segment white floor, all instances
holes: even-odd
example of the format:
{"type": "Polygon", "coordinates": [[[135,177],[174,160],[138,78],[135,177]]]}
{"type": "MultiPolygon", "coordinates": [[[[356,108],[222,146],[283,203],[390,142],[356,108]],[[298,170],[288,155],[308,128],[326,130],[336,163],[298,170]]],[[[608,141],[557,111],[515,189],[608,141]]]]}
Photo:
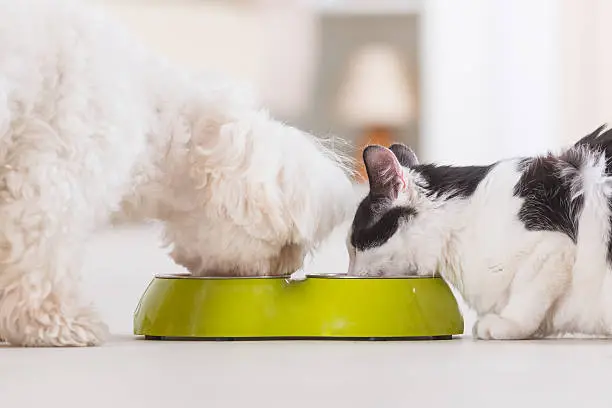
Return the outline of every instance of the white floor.
{"type": "MultiPolygon", "coordinates": [[[[141,228],[105,232],[89,244],[84,276],[87,286],[114,334],[112,341],[102,347],[85,349],[20,349],[0,346],[0,406],[14,408],[44,406],[79,407],[239,407],[243,406],[264,407],[438,407],[454,405],[475,407],[536,406],[612,406],[612,342],[593,340],[552,340],[533,342],[474,342],[469,337],[446,342],[239,342],[235,343],[195,342],[155,342],[136,339],[131,336],[133,311],[140,295],[154,273],[181,272],[159,248],[155,228],[141,228]]],[[[311,273],[346,267],[343,249],[344,231],[339,231],[308,268],[311,273]]],[[[467,328],[468,333],[473,319],[468,313],[467,328]]]]}

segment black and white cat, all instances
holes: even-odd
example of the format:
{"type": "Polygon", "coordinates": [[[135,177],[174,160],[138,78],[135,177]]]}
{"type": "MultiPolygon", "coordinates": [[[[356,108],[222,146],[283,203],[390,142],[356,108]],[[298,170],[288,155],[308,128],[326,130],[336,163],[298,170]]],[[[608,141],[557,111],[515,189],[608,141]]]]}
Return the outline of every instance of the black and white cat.
{"type": "Polygon", "coordinates": [[[358,207],[348,238],[349,275],[370,276],[441,275],[459,291],[469,306],[478,313],[478,321],[474,327],[474,336],[481,339],[520,339],[570,333],[612,335],[612,162],[612,130],[605,130],[605,125],[559,154],[505,160],[486,166],[455,167],[419,163],[413,150],[398,143],[390,147],[368,146],[363,154],[370,186],[369,193],[358,207]]]}

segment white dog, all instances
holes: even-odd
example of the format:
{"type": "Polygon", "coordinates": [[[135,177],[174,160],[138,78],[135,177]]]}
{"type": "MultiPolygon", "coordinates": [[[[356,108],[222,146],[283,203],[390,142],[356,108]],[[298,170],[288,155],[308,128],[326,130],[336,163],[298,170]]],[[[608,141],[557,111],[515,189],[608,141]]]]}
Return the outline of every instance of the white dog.
{"type": "Polygon", "coordinates": [[[277,122],[238,91],[211,79],[196,79],[149,53],[99,12],[65,2],[0,0],[0,336],[16,346],[79,346],[100,344],[108,331],[92,309],[78,295],[79,256],[86,237],[120,210],[133,219],[155,219],[164,222],[172,257],[195,274],[274,275],[290,273],[301,266],[305,255],[348,215],[352,201],[351,185],[342,159],[322,146],[315,138],[277,122]]]}

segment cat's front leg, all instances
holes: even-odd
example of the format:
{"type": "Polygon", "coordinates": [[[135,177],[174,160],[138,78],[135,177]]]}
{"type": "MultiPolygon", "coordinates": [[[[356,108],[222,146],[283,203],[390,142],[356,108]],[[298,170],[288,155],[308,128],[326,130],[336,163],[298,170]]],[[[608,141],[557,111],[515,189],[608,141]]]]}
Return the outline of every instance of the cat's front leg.
{"type": "Polygon", "coordinates": [[[473,328],[473,337],[477,339],[488,340],[516,340],[528,338],[532,335],[531,331],[527,329],[527,325],[522,325],[514,321],[497,314],[487,314],[480,318],[475,324],[473,328]]]}
{"type": "Polygon", "coordinates": [[[544,240],[541,244],[537,245],[521,265],[508,289],[510,294],[506,305],[499,314],[486,314],[479,318],[473,329],[473,336],[478,339],[491,340],[515,340],[532,338],[540,327],[554,301],[565,291],[570,280],[574,255],[573,244],[555,245],[555,240],[544,240]]]}

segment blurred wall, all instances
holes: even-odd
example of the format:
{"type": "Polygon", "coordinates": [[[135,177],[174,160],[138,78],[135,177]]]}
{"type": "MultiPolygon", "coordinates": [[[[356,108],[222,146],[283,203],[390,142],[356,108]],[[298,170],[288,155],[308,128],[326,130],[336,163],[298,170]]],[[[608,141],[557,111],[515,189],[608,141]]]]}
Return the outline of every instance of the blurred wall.
{"type": "Polygon", "coordinates": [[[482,163],[503,157],[536,153],[558,144],[555,136],[559,130],[559,79],[557,42],[559,33],[558,10],[555,0],[526,1],[482,0],[427,0],[424,13],[422,53],[423,59],[423,111],[422,134],[425,155],[428,159],[445,162],[482,163]]]}
{"type": "Polygon", "coordinates": [[[510,156],[536,154],[572,143],[612,118],[612,27],[608,22],[612,16],[612,2],[608,0],[512,0],[428,0],[424,3],[422,87],[423,107],[422,133],[425,155],[428,159],[463,163],[484,162],[510,156]]]}
{"type": "Polygon", "coordinates": [[[593,130],[601,124],[612,119],[612,26],[610,22],[612,15],[612,0],[561,0],[562,5],[561,12],[562,29],[560,38],[562,57],[559,67],[563,74],[563,87],[561,122],[562,130],[562,140],[567,143],[573,142],[588,131],[593,130]]]}
{"type": "Polygon", "coordinates": [[[251,87],[275,114],[291,118],[299,116],[306,108],[311,91],[317,60],[317,23],[312,9],[305,6],[303,2],[290,0],[282,2],[265,0],[233,1],[185,0],[94,0],[129,27],[140,39],[170,59],[192,70],[209,70],[222,73],[251,87]]]}
{"type": "MultiPolygon", "coordinates": [[[[612,29],[607,21],[612,15],[612,0],[423,0],[412,19],[403,20],[399,17],[381,17],[380,23],[372,22],[368,30],[395,36],[394,42],[406,48],[418,82],[421,118],[418,126],[405,128],[406,141],[419,145],[422,159],[462,164],[487,162],[504,157],[539,153],[574,141],[611,117],[612,110],[612,29]]],[[[350,36],[341,37],[342,32],[356,29],[357,19],[334,25],[321,24],[312,8],[304,7],[306,1],[98,0],[133,29],[137,35],[172,59],[194,69],[211,68],[252,84],[261,94],[275,114],[288,121],[321,133],[338,132],[351,137],[354,133],[334,121],[327,103],[340,70],[334,59],[320,60],[321,56],[335,52],[340,56],[352,47],[350,36]]]]}
{"type": "Polygon", "coordinates": [[[238,80],[255,83],[260,76],[264,40],[257,16],[251,9],[234,5],[230,1],[228,5],[218,2],[177,0],[173,1],[115,0],[98,0],[96,2],[127,26],[137,36],[148,45],[170,59],[190,69],[197,70],[207,69],[224,72],[238,80]]]}

